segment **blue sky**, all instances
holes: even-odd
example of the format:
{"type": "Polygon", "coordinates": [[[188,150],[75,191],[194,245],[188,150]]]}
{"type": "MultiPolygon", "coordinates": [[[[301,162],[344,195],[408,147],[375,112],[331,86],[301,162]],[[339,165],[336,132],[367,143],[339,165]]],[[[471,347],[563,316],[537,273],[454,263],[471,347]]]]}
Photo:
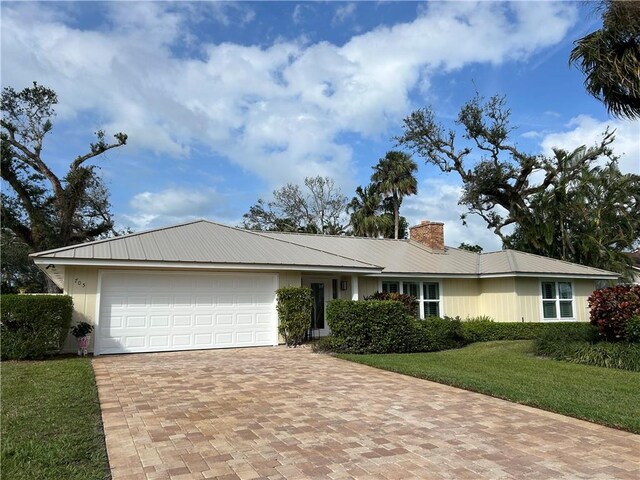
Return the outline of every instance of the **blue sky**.
{"type": "MultiPolygon", "coordinates": [[[[595,142],[607,125],[618,130],[616,145],[623,171],[640,173],[640,123],[609,118],[603,106],[584,92],[582,74],[566,62],[574,40],[599,27],[599,19],[584,2],[352,2],[237,2],[70,2],[22,3],[2,2],[2,85],[21,89],[35,80],[57,91],[60,101],[54,129],[45,146],[44,156],[61,174],[74,156],[84,152],[97,129],[128,132],[128,146],[111,151],[96,161],[111,192],[111,199],[118,224],[140,230],[202,217],[237,226],[251,204],[286,182],[301,182],[305,175],[330,175],[350,198],[356,186],[368,183],[372,165],[394,146],[392,137],[399,134],[402,119],[414,109],[431,104],[445,123],[453,121],[460,105],[474,95],[506,94],[517,130],[512,137],[523,150],[545,153],[554,145],[568,149],[595,142]]],[[[480,244],[488,250],[499,249],[499,240],[476,218],[463,228],[458,216],[465,210],[456,204],[461,188],[456,176],[442,174],[418,158],[419,195],[406,199],[401,210],[412,224],[424,219],[445,221],[446,244],[456,246],[463,241],[480,244]]]]}

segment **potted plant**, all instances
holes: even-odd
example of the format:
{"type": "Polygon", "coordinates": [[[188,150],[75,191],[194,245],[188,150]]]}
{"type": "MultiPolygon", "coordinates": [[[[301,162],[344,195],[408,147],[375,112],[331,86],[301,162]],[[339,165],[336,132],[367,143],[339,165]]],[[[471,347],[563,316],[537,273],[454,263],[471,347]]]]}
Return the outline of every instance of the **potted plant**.
{"type": "Polygon", "coordinates": [[[71,334],[77,339],[78,345],[78,355],[83,356],[87,354],[87,350],[89,343],[90,339],[90,335],[94,328],[94,326],[86,322],[83,321],[76,324],[71,330],[71,334]]]}

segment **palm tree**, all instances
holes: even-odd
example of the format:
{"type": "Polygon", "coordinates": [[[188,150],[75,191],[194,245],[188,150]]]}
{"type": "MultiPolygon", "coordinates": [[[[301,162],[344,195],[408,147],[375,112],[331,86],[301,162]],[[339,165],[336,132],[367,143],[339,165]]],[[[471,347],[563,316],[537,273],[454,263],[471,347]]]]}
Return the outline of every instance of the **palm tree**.
{"type": "Polygon", "coordinates": [[[577,40],[568,60],[580,68],[586,76],[585,85],[587,92],[604,103],[610,113],[619,117],[640,118],[640,1],[601,0],[600,5],[602,12],[603,25],[601,29],[593,32],[577,40]]]}
{"type": "Polygon", "coordinates": [[[403,152],[395,151],[388,151],[384,158],[380,159],[377,165],[373,167],[374,171],[372,175],[371,179],[377,186],[378,191],[390,198],[393,207],[394,227],[394,238],[398,240],[399,226],[399,209],[403,199],[405,196],[412,195],[417,193],[417,181],[414,174],[417,170],[417,164],[412,160],[411,156],[403,152]]]}
{"type": "Polygon", "coordinates": [[[378,193],[374,184],[365,187],[357,186],[356,195],[347,206],[347,213],[351,212],[350,223],[352,227],[354,235],[358,236],[377,237],[390,227],[388,216],[383,215],[382,208],[382,196],[378,193]]]}

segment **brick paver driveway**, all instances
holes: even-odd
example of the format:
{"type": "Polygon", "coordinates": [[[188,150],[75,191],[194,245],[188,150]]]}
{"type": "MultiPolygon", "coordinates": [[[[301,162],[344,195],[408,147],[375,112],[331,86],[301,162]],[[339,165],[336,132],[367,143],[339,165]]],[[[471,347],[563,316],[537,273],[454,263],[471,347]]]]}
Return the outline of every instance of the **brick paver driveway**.
{"type": "Polygon", "coordinates": [[[503,478],[640,478],[640,436],[619,431],[481,395],[312,353],[307,349],[277,348],[264,348],[183,352],[99,357],[94,362],[102,408],[109,458],[114,479],[249,478],[372,478],[376,479],[503,478]]]}

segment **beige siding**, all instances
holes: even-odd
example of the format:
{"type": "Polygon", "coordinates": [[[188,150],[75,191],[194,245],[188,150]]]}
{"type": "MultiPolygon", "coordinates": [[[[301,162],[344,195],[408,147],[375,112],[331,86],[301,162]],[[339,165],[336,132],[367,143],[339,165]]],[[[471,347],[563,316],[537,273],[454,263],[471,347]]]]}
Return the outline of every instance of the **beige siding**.
{"type": "Polygon", "coordinates": [[[474,317],[480,314],[480,281],[476,279],[443,279],[442,283],[443,311],[445,315],[453,317],[459,316],[463,319],[470,317],[474,317]]]}
{"type": "Polygon", "coordinates": [[[279,273],[279,287],[290,286],[297,286],[295,287],[301,286],[301,272],[284,271],[279,273]]]}
{"type": "Polygon", "coordinates": [[[490,315],[496,322],[511,322],[520,321],[518,304],[515,289],[515,277],[508,277],[506,278],[484,279],[480,281],[480,292],[479,315],[490,315]]]}
{"type": "Polygon", "coordinates": [[[358,295],[360,300],[367,296],[371,295],[375,293],[379,290],[379,279],[374,277],[368,277],[360,276],[358,282],[358,295]]]}
{"type": "MultiPolygon", "coordinates": [[[[542,321],[541,306],[541,291],[540,282],[544,279],[536,278],[518,278],[516,284],[520,317],[527,321],[542,321]]],[[[589,315],[587,299],[595,288],[595,280],[574,279],[576,280],[569,280],[573,282],[574,303],[576,320],[585,322],[589,320],[589,315]]],[[[558,281],[558,279],[552,279],[551,280],[558,281]]]]}
{"type": "Polygon", "coordinates": [[[588,321],[590,320],[588,304],[588,298],[595,289],[595,280],[573,280],[574,288],[574,292],[575,306],[577,318],[578,321],[588,321]]]}
{"type": "Polygon", "coordinates": [[[541,321],[541,293],[540,280],[537,278],[516,278],[516,287],[518,310],[518,317],[513,321],[536,322],[541,321]]]}
{"type": "MultiPolygon", "coordinates": [[[[97,291],[97,286],[98,272],[97,268],[85,267],[76,267],[68,266],[65,270],[65,286],[64,293],[72,297],[74,306],[73,317],[73,323],[84,321],[93,324],[95,323],[97,291]]],[[[64,351],[74,351],[77,347],[75,339],[69,335],[65,344],[64,351]]],[[[91,343],[90,350],[94,347],[91,343]]]]}

